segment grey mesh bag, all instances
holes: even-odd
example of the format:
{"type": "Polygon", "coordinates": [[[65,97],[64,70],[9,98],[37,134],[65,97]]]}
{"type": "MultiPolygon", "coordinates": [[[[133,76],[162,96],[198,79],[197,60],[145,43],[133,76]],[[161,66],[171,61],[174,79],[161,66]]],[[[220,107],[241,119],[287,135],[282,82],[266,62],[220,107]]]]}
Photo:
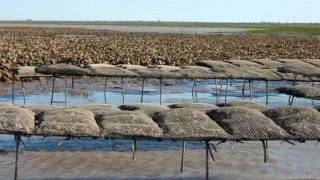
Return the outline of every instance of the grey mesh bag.
{"type": "Polygon", "coordinates": [[[10,105],[2,104],[0,106],[0,133],[3,134],[33,134],[35,123],[34,118],[34,114],[33,112],[23,108],[10,105]]]}
{"type": "Polygon", "coordinates": [[[320,113],[315,109],[310,107],[294,106],[289,106],[287,107],[282,107],[271,109],[265,112],[265,115],[272,119],[272,120],[284,129],[293,137],[290,138],[307,139],[319,139],[320,137],[320,113]]]}
{"type": "Polygon", "coordinates": [[[217,122],[232,136],[237,139],[250,139],[259,140],[280,139],[286,139],[289,135],[280,127],[270,119],[262,114],[262,113],[256,110],[238,107],[223,107],[216,110],[213,110],[208,113],[211,118],[217,122]]]}

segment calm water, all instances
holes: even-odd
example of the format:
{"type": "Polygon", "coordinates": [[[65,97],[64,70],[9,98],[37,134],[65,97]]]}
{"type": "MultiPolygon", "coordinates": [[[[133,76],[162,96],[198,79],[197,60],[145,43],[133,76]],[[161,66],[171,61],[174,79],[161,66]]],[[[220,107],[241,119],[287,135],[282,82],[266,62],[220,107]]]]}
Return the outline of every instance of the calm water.
{"type": "MultiPolygon", "coordinates": [[[[205,172],[205,153],[204,144],[200,142],[188,142],[186,156],[184,173],[179,173],[180,167],[181,142],[167,141],[154,141],[150,140],[138,141],[138,148],[137,161],[132,161],[131,146],[131,140],[74,139],[31,137],[23,139],[26,146],[22,146],[20,165],[20,178],[25,179],[121,179],[195,179],[204,178],[205,172]]],[[[320,153],[316,142],[298,143],[294,146],[287,143],[271,142],[268,154],[270,161],[264,165],[262,146],[261,142],[248,142],[235,144],[225,143],[220,146],[215,154],[216,162],[210,162],[210,174],[212,179],[281,179],[304,178],[320,178],[320,153]]],[[[12,179],[14,163],[14,152],[15,143],[13,137],[8,135],[0,135],[0,179],[12,179]]],[[[178,84],[163,87],[162,101],[165,105],[178,102],[193,101],[191,93],[192,82],[184,81],[178,84]]],[[[212,81],[200,81],[197,88],[197,101],[209,103],[225,102],[225,84],[219,85],[222,90],[217,98],[212,81]]],[[[68,94],[68,106],[72,106],[89,103],[104,103],[103,91],[98,88],[96,92],[91,88],[84,96],[68,94]]],[[[51,94],[46,91],[28,94],[26,98],[27,104],[48,104],[51,94]]],[[[159,87],[155,85],[145,87],[144,102],[150,102],[159,103],[159,87]]],[[[241,91],[242,81],[234,81],[227,95],[227,101],[242,100],[241,91]]],[[[269,96],[269,106],[280,106],[288,104],[288,96],[270,91],[269,96]]],[[[140,90],[131,86],[125,90],[125,103],[140,103],[140,90]]],[[[112,88],[107,93],[107,102],[117,105],[122,104],[122,96],[119,88],[112,88]]],[[[265,83],[255,82],[254,88],[253,101],[265,103],[266,98],[263,90],[265,83]]],[[[293,104],[298,104],[310,106],[320,104],[319,102],[301,98],[296,98],[293,104]]],[[[64,93],[56,92],[54,98],[54,104],[64,106],[64,93]]],[[[18,91],[14,102],[19,105],[23,103],[22,95],[18,91]]],[[[11,95],[0,96],[0,102],[11,102],[11,95]]],[[[279,83],[271,83],[271,87],[277,86],[279,83]]],[[[87,90],[84,85],[77,88],[87,90]]],[[[248,100],[249,96],[244,98],[248,100]]]]}

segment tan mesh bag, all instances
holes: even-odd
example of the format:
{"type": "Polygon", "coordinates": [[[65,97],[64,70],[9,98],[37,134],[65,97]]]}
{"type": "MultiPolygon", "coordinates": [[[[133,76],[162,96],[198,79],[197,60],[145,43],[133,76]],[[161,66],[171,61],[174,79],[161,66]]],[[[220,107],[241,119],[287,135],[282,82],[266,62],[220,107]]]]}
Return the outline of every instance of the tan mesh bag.
{"type": "Polygon", "coordinates": [[[225,139],[230,137],[217,123],[213,121],[203,112],[191,109],[179,108],[180,109],[175,109],[163,112],[156,113],[155,121],[157,122],[164,131],[165,137],[171,139],[188,139],[188,140],[192,139],[196,140],[213,139],[225,139]]]}
{"type": "Polygon", "coordinates": [[[71,108],[69,109],[58,109],[47,111],[39,116],[40,124],[37,133],[42,135],[49,136],[62,136],[83,137],[94,137],[99,136],[99,128],[94,118],[94,114],[89,111],[77,108],[71,108]]]}
{"type": "Polygon", "coordinates": [[[162,131],[154,121],[142,112],[130,111],[122,111],[118,112],[115,112],[104,115],[101,116],[101,119],[102,133],[104,137],[146,137],[153,138],[162,137],[162,131]]]}

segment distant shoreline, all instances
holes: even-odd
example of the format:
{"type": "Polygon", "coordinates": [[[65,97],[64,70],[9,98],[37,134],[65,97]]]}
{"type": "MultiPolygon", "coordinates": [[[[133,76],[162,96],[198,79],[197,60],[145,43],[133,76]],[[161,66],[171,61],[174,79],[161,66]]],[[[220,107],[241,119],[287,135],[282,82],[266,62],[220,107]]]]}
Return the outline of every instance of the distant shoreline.
{"type": "Polygon", "coordinates": [[[135,26],[139,25],[144,26],[163,26],[186,27],[214,27],[229,26],[231,27],[236,26],[265,25],[271,25],[280,26],[284,25],[295,26],[320,26],[320,23],[288,23],[266,22],[194,22],[180,21],[182,22],[174,21],[59,21],[51,20],[47,21],[37,20],[0,20],[0,24],[8,23],[9,24],[13,24],[11,23],[18,24],[20,23],[25,24],[52,24],[85,25],[131,25],[135,26]]]}

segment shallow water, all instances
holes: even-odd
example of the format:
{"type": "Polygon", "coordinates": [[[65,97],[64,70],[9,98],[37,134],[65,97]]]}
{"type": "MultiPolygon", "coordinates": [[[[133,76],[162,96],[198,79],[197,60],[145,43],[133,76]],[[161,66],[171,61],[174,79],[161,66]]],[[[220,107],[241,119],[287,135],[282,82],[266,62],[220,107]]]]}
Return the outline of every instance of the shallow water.
{"type": "MultiPolygon", "coordinates": [[[[138,141],[137,161],[132,161],[131,140],[73,139],[32,137],[23,139],[25,147],[22,146],[19,172],[21,179],[99,179],[197,179],[204,178],[205,172],[205,151],[204,144],[200,142],[187,142],[187,147],[184,173],[180,173],[181,142],[144,140],[138,141]]],[[[210,179],[226,180],[231,179],[281,179],[304,178],[320,178],[319,148],[315,142],[299,143],[293,145],[276,141],[269,143],[268,155],[269,159],[268,163],[263,164],[263,152],[261,142],[249,142],[233,144],[227,143],[220,145],[215,156],[216,162],[210,162],[210,179]]],[[[12,179],[14,167],[14,153],[15,143],[13,137],[8,135],[0,135],[0,179],[12,179]]],[[[83,83],[76,88],[86,91],[85,95],[70,92],[68,96],[68,106],[90,103],[104,103],[104,97],[102,89],[99,85],[93,86],[89,83],[83,83]]],[[[184,81],[177,84],[164,86],[162,100],[163,104],[169,104],[179,102],[192,101],[191,90],[192,82],[184,81]]],[[[225,101],[225,84],[221,85],[222,90],[217,98],[212,81],[199,81],[197,89],[197,102],[216,103],[225,101]]],[[[51,94],[45,89],[33,94],[27,93],[27,104],[48,104],[51,94]]],[[[126,84],[125,103],[140,103],[140,95],[139,84],[126,84]]],[[[144,102],[159,102],[159,88],[157,84],[151,84],[146,87],[144,95],[144,102]]],[[[242,100],[241,91],[242,81],[234,81],[227,95],[227,101],[242,100]]],[[[288,104],[288,96],[270,91],[269,96],[269,106],[280,106],[288,104]]],[[[122,104],[121,90],[117,88],[110,88],[107,93],[108,102],[117,105],[122,104]]],[[[255,82],[253,100],[264,104],[266,99],[263,89],[265,84],[261,82],[255,82]]],[[[293,104],[318,105],[320,101],[313,101],[301,98],[296,98],[293,104]]],[[[55,94],[54,104],[64,106],[64,93],[60,91],[55,94]]],[[[24,101],[18,90],[14,102],[21,105],[24,101]]],[[[0,101],[11,102],[11,95],[0,96],[0,101]]],[[[280,84],[276,82],[270,84],[271,88],[280,84]]],[[[63,85],[59,81],[57,85],[63,85]]]]}

